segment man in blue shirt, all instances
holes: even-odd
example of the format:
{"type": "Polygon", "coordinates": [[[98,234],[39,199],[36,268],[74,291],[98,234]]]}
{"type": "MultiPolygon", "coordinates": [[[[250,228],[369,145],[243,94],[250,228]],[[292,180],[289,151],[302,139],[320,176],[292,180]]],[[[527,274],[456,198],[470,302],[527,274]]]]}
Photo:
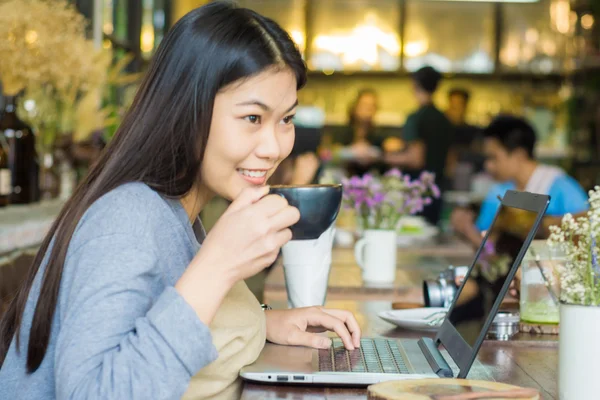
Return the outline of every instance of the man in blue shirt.
{"type": "Polygon", "coordinates": [[[451,220],[453,226],[456,231],[466,236],[469,240],[478,245],[481,240],[481,232],[488,230],[500,204],[498,196],[502,197],[507,190],[517,190],[550,195],[551,199],[546,215],[553,223],[567,213],[580,214],[588,210],[588,198],[586,193],[576,180],[571,177],[563,170],[557,167],[541,164],[534,159],[534,151],[536,140],[536,135],[532,126],[523,119],[511,116],[499,116],[484,131],[484,150],[486,157],[485,168],[497,181],[502,182],[491,189],[482,204],[479,215],[476,220],[471,212],[463,209],[454,210],[451,220]]]}

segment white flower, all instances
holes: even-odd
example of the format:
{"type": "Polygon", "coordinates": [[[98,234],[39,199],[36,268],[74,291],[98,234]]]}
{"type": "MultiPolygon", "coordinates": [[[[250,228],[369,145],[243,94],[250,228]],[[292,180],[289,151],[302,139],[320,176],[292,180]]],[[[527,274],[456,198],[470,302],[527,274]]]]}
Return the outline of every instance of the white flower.
{"type": "Polygon", "coordinates": [[[563,217],[561,226],[550,226],[550,237],[547,243],[551,246],[556,246],[565,252],[567,262],[558,268],[558,272],[561,282],[561,299],[567,303],[591,305],[600,305],[600,272],[595,270],[592,264],[592,255],[598,255],[598,242],[593,249],[594,238],[600,238],[600,185],[593,190],[589,192],[589,199],[590,209],[586,216],[575,219],[571,214],[567,214],[563,217]]]}

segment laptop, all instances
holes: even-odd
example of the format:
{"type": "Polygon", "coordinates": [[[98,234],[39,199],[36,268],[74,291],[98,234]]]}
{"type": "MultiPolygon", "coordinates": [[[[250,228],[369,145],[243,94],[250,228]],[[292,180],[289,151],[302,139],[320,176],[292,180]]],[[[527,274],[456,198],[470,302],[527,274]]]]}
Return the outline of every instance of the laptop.
{"type": "Polygon", "coordinates": [[[491,227],[484,238],[467,273],[460,286],[442,324],[438,329],[435,338],[425,337],[418,339],[391,339],[383,337],[361,338],[361,348],[351,351],[346,350],[340,339],[334,339],[330,349],[319,350],[295,346],[266,345],[256,362],[242,369],[239,376],[248,381],[283,384],[364,386],[390,380],[430,378],[466,378],[513,278],[531,242],[536,234],[550,200],[550,196],[516,191],[506,191],[491,227]],[[535,222],[521,234],[504,239],[504,229],[498,227],[507,223],[506,215],[518,215],[520,221],[524,218],[535,222]],[[489,251],[493,242],[495,253],[489,251]]]}

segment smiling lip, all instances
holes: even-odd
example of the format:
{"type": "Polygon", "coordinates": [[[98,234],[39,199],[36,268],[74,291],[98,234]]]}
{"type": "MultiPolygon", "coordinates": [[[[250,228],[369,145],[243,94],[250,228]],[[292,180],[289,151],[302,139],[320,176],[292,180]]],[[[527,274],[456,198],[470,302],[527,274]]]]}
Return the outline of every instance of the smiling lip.
{"type": "Polygon", "coordinates": [[[265,185],[267,178],[268,169],[245,169],[239,168],[237,171],[241,177],[249,183],[253,185],[265,185]]]}

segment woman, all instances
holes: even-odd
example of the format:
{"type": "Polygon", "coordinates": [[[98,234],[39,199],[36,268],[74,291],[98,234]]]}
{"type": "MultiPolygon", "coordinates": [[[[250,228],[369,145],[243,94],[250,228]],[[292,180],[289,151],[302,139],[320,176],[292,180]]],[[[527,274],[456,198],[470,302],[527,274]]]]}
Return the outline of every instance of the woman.
{"type": "Polygon", "coordinates": [[[335,157],[341,157],[347,160],[346,167],[348,173],[352,175],[359,174],[361,175],[369,171],[380,158],[380,150],[381,144],[379,138],[376,134],[375,129],[374,118],[377,112],[378,104],[377,93],[371,89],[362,89],[358,94],[356,98],[349,108],[349,122],[348,127],[343,130],[338,138],[334,140],[335,144],[343,146],[335,157]]]}
{"type": "Polygon", "coordinates": [[[198,393],[226,398],[236,395],[231,390],[240,367],[255,360],[266,339],[276,343],[327,348],[331,342],[311,332],[334,329],[349,350],[359,345],[360,333],[355,319],[349,312],[316,308],[263,312],[241,281],[273,263],[281,246],[292,237],[288,227],[299,219],[299,213],[278,196],[269,196],[265,182],[293,147],[294,129],[290,123],[297,103],[297,90],[304,85],[306,70],[298,51],[287,34],[272,21],[246,9],[239,9],[221,2],[213,2],[184,16],[163,40],[130,109],[114,139],[61,212],[44,241],[24,285],[0,323],[0,387],[5,398],[66,399],[177,399],[184,394],[192,377],[216,364],[225,368],[217,383],[210,374],[205,380],[207,390],[198,393]],[[205,239],[197,215],[214,194],[234,201],[205,239]]]}
{"type": "Polygon", "coordinates": [[[398,137],[383,132],[375,126],[375,116],[378,110],[378,100],[377,93],[372,89],[361,89],[356,98],[349,107],[349,124],[334,138],[333,143],[337,148],[332,157],[346,160],[346,170],[351,175],[361,175],[374,169],[381,173],[388,169],[383,162],[382,151],[398,151],[403,147],[403,143],[398,137]]]}

